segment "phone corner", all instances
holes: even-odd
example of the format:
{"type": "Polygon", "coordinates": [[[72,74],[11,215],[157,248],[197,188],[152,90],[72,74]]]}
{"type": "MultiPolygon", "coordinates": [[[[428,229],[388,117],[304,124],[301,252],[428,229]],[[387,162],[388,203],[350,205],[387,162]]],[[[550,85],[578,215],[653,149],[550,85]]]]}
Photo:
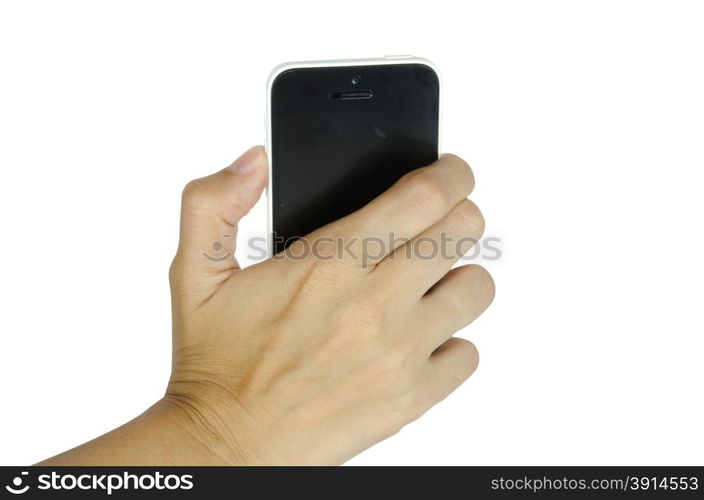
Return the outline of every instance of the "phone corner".
{"type": "Polygon", "coordinates": [[[268,94],[270,92],[276,79],[283,73],[289,69],[293,68],[293,64],[289,62],[286,62],[275,65],[271,70],[268,75],[266,88],[268,94]]]}
{"type": "Polygon", "coordinates": [[[439,80],[442,80],[441,72],[438,66],[435,62],[430,59],[425,57],[413,56],[412,60],[418,64],[424,65],[431,69],[437,76],[439,80]]]}

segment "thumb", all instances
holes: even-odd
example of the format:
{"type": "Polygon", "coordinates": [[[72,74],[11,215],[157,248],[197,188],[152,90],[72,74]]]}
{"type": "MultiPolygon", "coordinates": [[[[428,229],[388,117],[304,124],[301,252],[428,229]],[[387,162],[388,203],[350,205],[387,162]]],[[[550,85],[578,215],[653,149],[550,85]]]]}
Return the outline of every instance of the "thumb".
{"type": "Polygon", "coordinates": [[[248,150],[230,166],[212,175],[189,182],[184,189],[182,197],[179,246],[174,265],[191,275],[195,272],[205,278],[209,276],[221,281],[223,273],[231,273],[240,268],[234,257],[236,243],[237,225],[240,219],[249,212],[259,198],[267,182],[268,171],[266,155],[262,146],[255,146],[248,150]]]}

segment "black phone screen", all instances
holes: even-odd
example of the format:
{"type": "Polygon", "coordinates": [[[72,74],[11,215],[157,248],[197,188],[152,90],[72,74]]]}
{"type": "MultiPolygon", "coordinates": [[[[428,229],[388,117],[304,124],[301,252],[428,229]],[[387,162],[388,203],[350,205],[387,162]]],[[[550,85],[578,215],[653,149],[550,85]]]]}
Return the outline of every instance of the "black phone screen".
{"type": "Polygon", "coordinates": [[[384,191],[407,172],[436,161],[438,153],[439,99],[439,80],[434,70],[423,63],[289,69],[279,74],[271,84],[271,148],[272,174],[271,192],[273,252],[278,254],[297,238],[360,208],[384,191]]]}

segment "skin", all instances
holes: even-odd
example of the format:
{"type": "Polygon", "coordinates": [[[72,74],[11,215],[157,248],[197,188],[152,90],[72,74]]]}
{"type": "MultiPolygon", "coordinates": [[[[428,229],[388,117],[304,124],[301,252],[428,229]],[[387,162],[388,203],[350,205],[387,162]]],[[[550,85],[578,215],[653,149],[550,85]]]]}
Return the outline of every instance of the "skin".
{"type": "Polygon", "coordinates": [[[241,270],[234,258],[216,260],[203,257],[216,241],[223,243],[218,256],[234,252],[236,225],[258,200],[267,182],[267,157],[257,145],[224,170],[189,183],[183,191],[179,248],[170,269],[173,318],[173,371],[164,397],[137,418],[94,440],[45,461],[39,465],[339,464],[395,433],[447,396],[473,373],[479,361],[475,345],[452,335],[478,317],[494,299],[494,283],[486,270],[476,265],[452,266],[484,232],[484,220],[478,208],[467,198],[475,184],[469,165],[455,155],[445,154],[434,164],[411,172],[364,208],[309,235],[307,241],[324,241],[322,237],[361,238],[395,236],[395,244],[383,250],[367,248],[359,241],[349,247],[358,258],[336,253],[334,244],[319,244],[317,255],[304,255],[302,241],[296,242],[284,254],[241,270]],[[458,248],[449,244],[445,253],[426,257],[443,235],[468,240],[458,248]]]}

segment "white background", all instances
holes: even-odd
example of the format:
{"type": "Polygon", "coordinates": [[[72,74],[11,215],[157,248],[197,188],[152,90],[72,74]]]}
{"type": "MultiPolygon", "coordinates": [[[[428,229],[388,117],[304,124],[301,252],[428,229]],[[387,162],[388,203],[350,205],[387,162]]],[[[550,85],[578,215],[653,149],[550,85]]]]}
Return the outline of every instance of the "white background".
{"type": "MultiPolygon", "coordinates": [[[[524,2],[358,1],[328,2],[2,2],[0,15],[0,464],[32,463],[90,439],[134,417],[162,395],[170,368],[170,313],[167,270],[176,245],[180,189],[189,180],[223,168],[248,147],[264,141],[265,82],[271,68],[282,61],[411,54],[428,57],[440,67],[444,81],[443,149],[465,156],[475,170],[477,187],[473,198],[486,214],[488,235],[502,238],[503,259],[485,264],[495,276],[499,293],[491,310],[461,334],[476,342],[482,358],[478,371],[460,390],[399,434],[355,458],[350,464],[701,464],[704,460],[704,364],[702,193],[704,160],[704,17],[699,2],[524,2]]],[[[265,234],[265,206],[260,202],[240,231],[242,237],[265,234]]]]}

